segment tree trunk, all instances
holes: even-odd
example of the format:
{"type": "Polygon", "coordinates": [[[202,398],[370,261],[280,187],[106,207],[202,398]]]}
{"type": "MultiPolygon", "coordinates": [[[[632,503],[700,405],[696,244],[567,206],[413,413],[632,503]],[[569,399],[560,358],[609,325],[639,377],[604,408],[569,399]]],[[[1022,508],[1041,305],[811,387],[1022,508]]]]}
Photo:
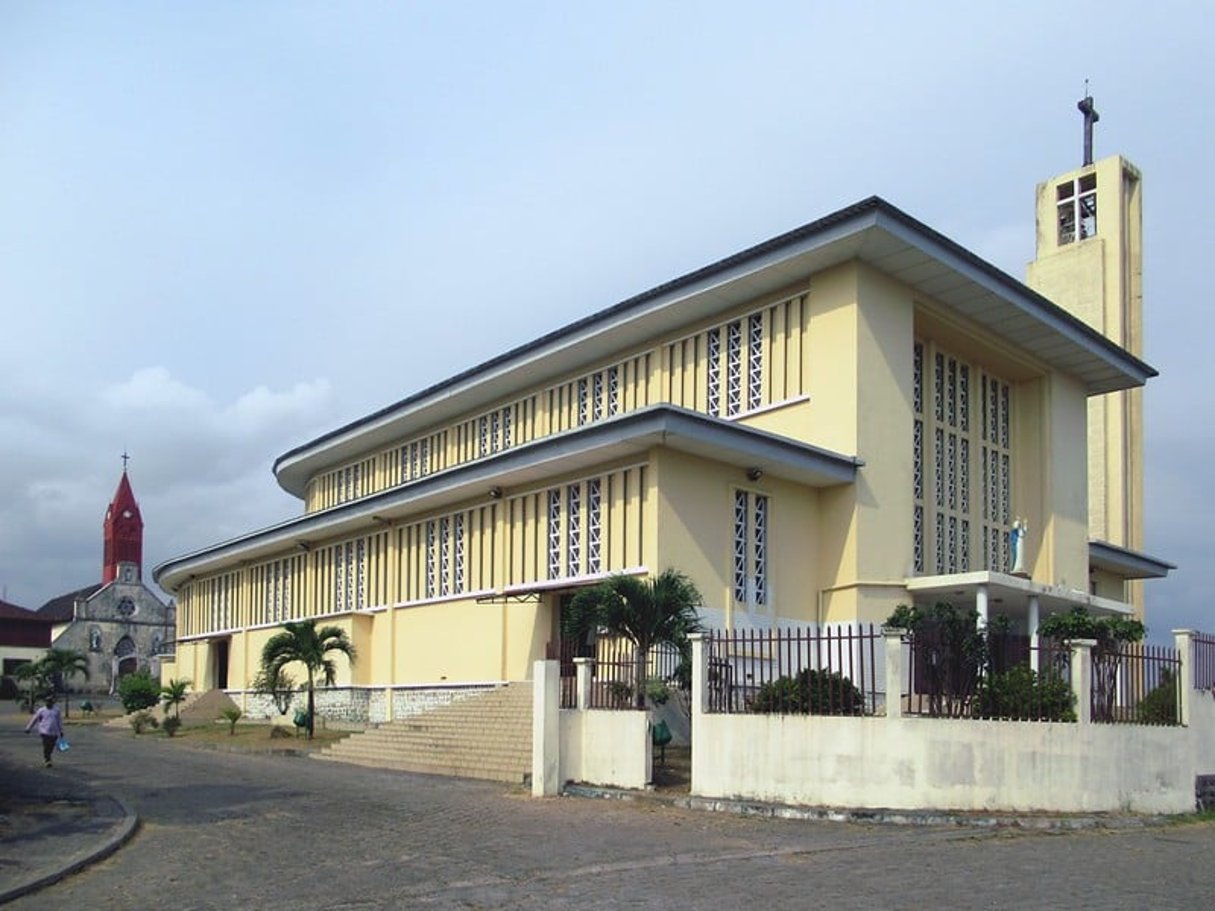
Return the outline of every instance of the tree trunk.
{"type": "Polygon", "coordinates": [[[646,671],[649,647],[638,644],[636,648],[635,665],[636,686],[635,691],[635,706],[639,709],[645,709],[646,671]]]}
{"type": "Polygon", "coordinates": [[[308,693],[308,740],[313,739],[314,731],[314,682],[312,670],[309,668],[308,693]]]}

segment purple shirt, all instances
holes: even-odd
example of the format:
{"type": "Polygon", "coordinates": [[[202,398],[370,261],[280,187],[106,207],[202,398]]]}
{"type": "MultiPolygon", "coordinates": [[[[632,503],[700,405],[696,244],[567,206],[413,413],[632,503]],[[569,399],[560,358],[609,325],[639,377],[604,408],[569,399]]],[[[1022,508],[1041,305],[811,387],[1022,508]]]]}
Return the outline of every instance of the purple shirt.
{"type": "Polygon", "coordinates": [[[63,735],[63,730],[61,716],[57,706],[45,707],[39,708],[31,718],[25,729],[27,732],[36,727],[37,731],[40,735],[58,737],[63,735]]]}

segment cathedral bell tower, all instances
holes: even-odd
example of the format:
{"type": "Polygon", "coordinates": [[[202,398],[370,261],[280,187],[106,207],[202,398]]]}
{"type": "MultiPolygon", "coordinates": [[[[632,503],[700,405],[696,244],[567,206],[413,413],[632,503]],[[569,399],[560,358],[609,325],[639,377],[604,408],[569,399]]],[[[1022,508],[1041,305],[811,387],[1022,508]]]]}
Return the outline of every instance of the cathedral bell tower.
{"type": "Polygon", "coordinates": [[[126,468],[128,457],[124,454],[123,474],[113,498],[107,509],[104,522],[103,585],[115,581],[135,582],[141,580],[143,524],[138,505],[134,497],[129,481],[126,468]]]}

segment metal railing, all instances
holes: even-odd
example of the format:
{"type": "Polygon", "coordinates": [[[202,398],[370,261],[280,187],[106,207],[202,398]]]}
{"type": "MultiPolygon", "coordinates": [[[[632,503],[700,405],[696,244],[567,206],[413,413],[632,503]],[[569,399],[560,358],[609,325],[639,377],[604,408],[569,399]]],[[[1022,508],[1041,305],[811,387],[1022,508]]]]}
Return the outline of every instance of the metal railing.
{"type": "Polygon", "coordinates": [[[1094,649],[1092,661],[1092,689],[1091,710],[1093,723],[1120,723],[1162,725],[1180,725],[1180,697],[1179,682],[1182,660],[1176,649],[1163,647],[1134,644],[1111,650],[1094,649]]]}
{"type": "Polygon", "coordinates": [[[1193,688],[1201,690],[1215,689],[1215,635],[1203,633],[1195,633],[1192,638],[1193,646],[1193,688]]]}
{"type": "Polygon", "coordinates": [[[762,630],[711,631],[705,636],[708,682],[707,712],[719,713],[762,713],[855,715],[876,713],[878,702],[876,672],[883,635],[874,624],[822,632],[809,628],[762,630]]]}
{"type": "Polygon", "coordinates": [[[666,643],[652,647],[640,675],[636,647],[629,640],[616,636],[599,636],[590,641],[562,638],[555,646],[550,643],[546,657],[560,662],[560,707],[567,709],[577,708],[577,667],[574,658],[590,659],[591,674],[587,708],[628,710],[637,708],[638,679],[643,690],[653,681],[672,686],[678,686],[682,676],[680,670],[682,659],[677,649],[666,643]]]}

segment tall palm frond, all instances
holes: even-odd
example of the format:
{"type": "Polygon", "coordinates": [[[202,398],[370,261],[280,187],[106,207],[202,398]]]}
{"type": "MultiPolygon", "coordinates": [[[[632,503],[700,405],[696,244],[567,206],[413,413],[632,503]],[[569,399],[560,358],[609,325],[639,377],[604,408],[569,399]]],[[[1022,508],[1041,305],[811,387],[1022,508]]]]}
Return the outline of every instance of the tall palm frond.
{"type": "Polygon", "coordinates": [[[307,671],[308,715],[308,737],[312,738],[314,731],[314,698],[315,678],[320,673],[325,686],[332,686],[336,679],[336,664],[329,654],[335,652],[344,654],[352,665],[356,659],[356,650],[345,631],[338,626],[330,625],[318,628],[314,619],[284,623],[282,632],[276,634],[267,641],[262,651],[262,668],[271,678],[280,673],[285,666],[294,662],[302,663],[307,671]]]}

